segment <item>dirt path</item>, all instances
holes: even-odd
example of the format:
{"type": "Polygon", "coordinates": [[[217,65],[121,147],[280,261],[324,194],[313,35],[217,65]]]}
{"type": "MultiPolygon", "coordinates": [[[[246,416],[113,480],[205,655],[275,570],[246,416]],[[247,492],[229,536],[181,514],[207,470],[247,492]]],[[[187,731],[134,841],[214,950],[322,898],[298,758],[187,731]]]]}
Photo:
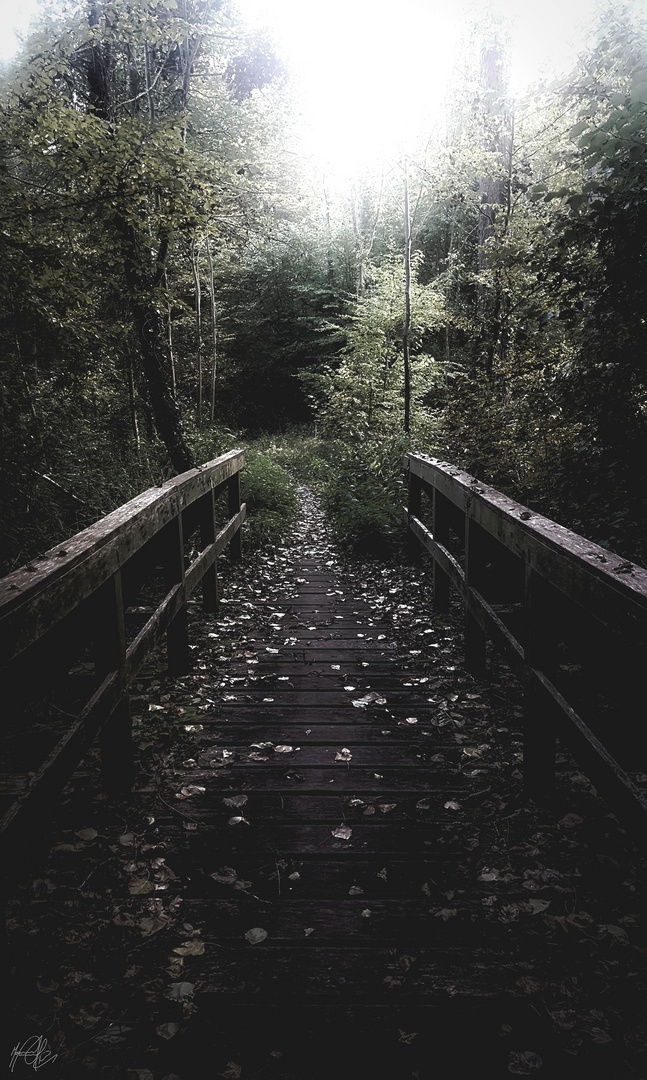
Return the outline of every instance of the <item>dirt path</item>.
{"type": "Polygon", "coordinates": [[[573,762],[562,757],[557,795],[546,807],[525,801],[521,790],[519,692],[504,665],[494,662],[491,679],[481,684],[463,671],[457,622],[432,621],[428,567],[343,566],[317,503],[306,490],[295,544],[253,559],[227,576],[218,620],[194,619],[195,670],[174,682],[154,670],[141,683],[134,705],[142,781],[129,803],[110,808],[103,799],[95,766],[76,776],[54,829],[29,858],[13,910],[12,940],[20,1007],[11,1042],[44,1032],[60,1058],[47,1066],[48,1076],[172,1077],[387,1078],[489,1075],[645,1077],[644,865],[573,762]]]}

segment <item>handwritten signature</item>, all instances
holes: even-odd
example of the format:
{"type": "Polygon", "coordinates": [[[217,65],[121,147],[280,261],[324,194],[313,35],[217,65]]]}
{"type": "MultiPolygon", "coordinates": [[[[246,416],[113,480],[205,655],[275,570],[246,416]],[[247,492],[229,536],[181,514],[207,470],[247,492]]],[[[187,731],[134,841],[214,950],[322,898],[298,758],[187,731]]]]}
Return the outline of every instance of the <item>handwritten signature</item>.
{"type": "Polygon", "coordinates": [[[25,1041],[21,1046],[18,1045],[13,1049],[10,1060],[10,1071],[13,1072],[16,1063],[21,1057],[26,1065],[31,1067],[36,1071],[46,1064],[55,1061],[58,1055],[51,1052],[47,1049],[48,1040],[43,1036],[33,1036],[25,1041]]]}

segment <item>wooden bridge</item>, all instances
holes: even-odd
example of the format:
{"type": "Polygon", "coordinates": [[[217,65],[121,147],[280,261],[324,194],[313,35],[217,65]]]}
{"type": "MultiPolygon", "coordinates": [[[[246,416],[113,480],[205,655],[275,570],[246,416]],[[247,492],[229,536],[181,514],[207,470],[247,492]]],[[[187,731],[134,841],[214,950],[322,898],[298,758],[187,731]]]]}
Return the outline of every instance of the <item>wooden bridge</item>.
{"type": "MultiPolygon", "coordinates": [[[[171,807],[163,801],[121,884],[81,896],[104,952],[103,982],[85,998],[107,998],[117,1041],[99,1041],[98,1061],[116,1077],[146,1066],[155,1076],[197,1076],[206,1060],[224,1077],[426,1077],[471,1075],[487,1058],[489,1075],[638,1077],[647,1044],[641,1044],[645,942],[639,917],[647,787],[641,683],[647,625],[647,572],[546,520],[448,465],[412,453],[405,458],[410,494],[405,516],[413,542],[433,555],[435,615],[416,649],[400,648],[392,619],[337,570],[322,539],[326,526],[313,510],[271,587],[240,584],[233,603],[246,604],[246,641],[218,679],[216,660],[198,724],[185,724],[186,753],[171,807]],[[500,652],[523,686],[523,792],[511,805],[505,770],[517,764],[494,753],[510,734],[500,704],[488,699],[488,662],[500,669],[500,652]],[[453,584],[465,619],[465,667],[448,662],[438,639],[449,604],[453,584]],[[147,957],[134,987],[114,961],[131,929],[147,957]],[[146,990],[165,969],[162,1023],[146,990]],[[474,719],[466,724],[451,709],[459,698],[474,719]],[[622,998],[618,975],[631,988],[622,998]],[[130,1048],[134,1028],[144,1035],[130,1048]]],[[[165,635],[170,671],[179,675],[191,668],[188,607],[199,583],[206,617],[218,613],[217,559],[229,543],[234,562],[240,559],[242,452],[235,451],[141,496],[0,583],[0,633],[5,675],[4,858],[14,860],[56,810],[58,792],[99,736],[106,788],[124,807],[134,778],[129,693],[165,635]]],[[[8,953],[19,1002],[28,996],[29,980],[69,963],[57,942],[37,939],[38,949],[11,933],[8,953]]],[[[66,1043],[59,1064],[65,1077],[87,1076],[80,1047],[95,1038],[82,1031],[66,1043]]],[[[66,891],[47,900],[54,926],[66,921],[66,891]]],[[[39,1010],[10,1030],[28,1038],[39,1010]]],[[[21,926],[21,902],[9,896],[15,926],[21,926]]],[[[422,585],[417,614],[427,619],[422,585]]],[[[220,620],[210,640],[227,636],[220,620]]]]}

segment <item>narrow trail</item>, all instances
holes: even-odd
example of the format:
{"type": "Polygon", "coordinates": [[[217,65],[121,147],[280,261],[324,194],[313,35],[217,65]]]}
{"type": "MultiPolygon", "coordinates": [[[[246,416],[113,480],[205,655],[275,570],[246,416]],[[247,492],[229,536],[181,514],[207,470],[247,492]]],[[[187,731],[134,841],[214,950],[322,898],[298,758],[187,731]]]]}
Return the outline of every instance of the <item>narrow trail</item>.
{"type": "MultiPolygon", "coordinates": [[[[641,920],[641,867],[629,842],[569,757],[561,755],[557,795],[544,807],[522,798],[518,692],[505,666],[493,660],[491,679],[480,683],[462,670],[460,635],[454,623],[432,619],[427,567],[344,566],[315,497],[302,489],[302,515],[292,543],[229,572],[217,619],[194,618],[195,668],[181,680],[150,674],[134,702],[143,780],[116,826],[95,798],[92,829],[103,842],[89,888],[79,889],[78,845],[62,827],[50,851],[48,917],[94,928],[93,960],[69,957],[85,947],[83,934],[71,938],[59,980],[59,1022],[71,1055],[66,1077],[88,1075],[61,1013],[76,1017],[96,998],[123,1027],[113,1045],[93,1045],[92,1031],[75,1034],[104,1076],[180,1077],[270,1078],[429,1078],[486,1075],[643,1077],[645,942],[641,920]],[[69,979],[94,964],[92,993],[69,979]]],[[[78,815],[84,780],[77,780],[64,813],[78,815]]],[[[56,947],[51,944],[47,971],[56,968],[56,947]]]]}

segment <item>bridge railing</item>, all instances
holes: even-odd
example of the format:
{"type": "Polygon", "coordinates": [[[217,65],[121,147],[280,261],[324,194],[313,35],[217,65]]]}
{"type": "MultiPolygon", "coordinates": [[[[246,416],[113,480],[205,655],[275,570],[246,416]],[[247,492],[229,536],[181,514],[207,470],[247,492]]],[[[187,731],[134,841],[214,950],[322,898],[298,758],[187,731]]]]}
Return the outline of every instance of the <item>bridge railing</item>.
{"type": "Polygon", "coordinates": [[[434,559],[434,605],[440,613],[448,610],[450,584],[458,590],[464,606],[466,667],[477,675],[485,670],[488,639],[496,645],[524,685],[523,766],[525,786],[535,794],[550,788],[555,779],[556,738],[570,746],[581,768],[621,820],[645,843],[647,839],[647,751],[644,674],[647,657],[647,571],[532,511],[453,466],[411,452],[403,458],[409,484],[409,500],[404,519],[412,533],[434,559]]]}
{"type": "Polygon", "coordinates": [[[203,609],[214,612],[218,604],[217,558],[229,543],[232,559],[241,557],[241,527],[247,512],[240,500],[240,471],[244,464],[244,451],[235,450],[146,491],[90,527],[0,581],[0,663],[3,681],[5,768],[9,770],[0,789],[0,843],[14,840],[22,823],[42,811],[79,764],[95,737],[99,734],[105,786],[115,789],[131,787],[133,774],[129,688],[166,632],[169,669],[181,673],[189,664],[187,605],[190,596],[201,582],[203,609]]]}

